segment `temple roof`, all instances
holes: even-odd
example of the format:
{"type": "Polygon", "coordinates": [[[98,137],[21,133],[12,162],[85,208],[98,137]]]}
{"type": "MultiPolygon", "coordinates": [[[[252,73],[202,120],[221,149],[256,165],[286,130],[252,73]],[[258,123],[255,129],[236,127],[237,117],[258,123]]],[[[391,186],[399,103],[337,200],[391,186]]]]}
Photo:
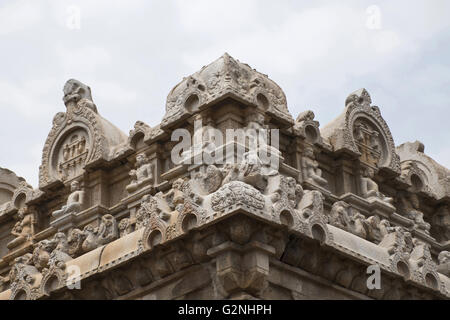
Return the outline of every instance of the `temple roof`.
{"type": "Polygon", "coordinates": [[[199,71],[184,79],[171,90],[167,98],[166,105],[166,114],[162,122],[162,127],[168,127],[207,106],[224,99],[230,97],[242,102],[256,106],[268,114],[276,118],[282,123],[289,124],[293,124],[293,119],[288,110],[287,105],[286,97],[282,89],[273,81],[263,74],[225,53],[225,54],[199,71]]]}

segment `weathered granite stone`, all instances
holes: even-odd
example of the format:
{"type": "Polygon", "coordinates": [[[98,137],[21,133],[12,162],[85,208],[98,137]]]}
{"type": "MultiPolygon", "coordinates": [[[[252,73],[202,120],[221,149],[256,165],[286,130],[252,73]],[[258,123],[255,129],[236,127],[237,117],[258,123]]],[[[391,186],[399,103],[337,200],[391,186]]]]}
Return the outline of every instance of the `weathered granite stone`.
{"type": "Polygon", "coordinates": [[[294,121],[288,110],[285,94],[276,83],[247,65],[225,55],[182,81],[171,90],[166,101],[166,113],[160,125],[152,127],[138,120],[128,136],[100,116],[89,87],[76,80],[69,80],[64,87],[65,112],[57,113],[43,150],[38,189],[34,189],[7,169],[0,169],[0,299],[450,299],[449,257],[450,245],[450,171],[425,154],[422,143],[406,143],[396,148],[389,128],[365,88],[348,95],[342,115],[321,129],[312,111],[303,111],[294,121]],[[175,162],[171,154],[178,141],[170,139],[177,129],[184,129],[197,144],[178,150],[183,161],[175,162]],[[374,289],[368,285],[368,266],[379,266],[381,287],[374,289]],[[218,139],[216,134],[226,135],[232,129],[232,140],[218,139]],[[195,127],[200,120],[204,127],[195,127]]]}

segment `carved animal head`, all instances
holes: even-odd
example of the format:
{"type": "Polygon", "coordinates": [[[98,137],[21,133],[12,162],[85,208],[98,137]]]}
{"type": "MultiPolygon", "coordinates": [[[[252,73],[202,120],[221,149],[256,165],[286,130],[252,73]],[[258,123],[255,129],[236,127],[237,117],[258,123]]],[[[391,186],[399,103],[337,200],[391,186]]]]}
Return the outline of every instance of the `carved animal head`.
{"type": "Polygon", "coordinates": [[[34,249],[33,254],[32,256],[34,265],[39,269],[47,268],[50,257],[51,252],[55,249],[56,245],[55,241],[49,240],[43,240],[38,243],[38,244],[36,248],[34,249]]]}
{"type": "Polygon", "coordinates": [[[63,90],[64,94],[63,101],[67,104],[68,102],[73,100],[73,101],[77,102],[84,98],[89,100],[92,101],[91,91],[89,87],[79,81],[74,79],[69,79],[66,83],[63,90]]]}
{"type": "Polygon", "coordinates": [[[414,209],[419,209],[419,200],[417,195],[415,194],[410,194],[409,197],[410,202],[414,209]]]}

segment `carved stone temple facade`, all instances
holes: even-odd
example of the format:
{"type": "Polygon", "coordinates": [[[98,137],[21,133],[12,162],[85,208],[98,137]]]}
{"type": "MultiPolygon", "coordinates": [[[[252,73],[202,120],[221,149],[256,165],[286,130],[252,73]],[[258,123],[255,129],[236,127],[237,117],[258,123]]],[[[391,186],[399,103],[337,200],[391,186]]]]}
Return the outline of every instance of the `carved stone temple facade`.
{"type": "Polygon", "coordinates": [[[450,171],[426,155],[423,144],[417,141],[396,145],[379,107],[373,105],[368,92],[364,88],[349,94],[336,119],[320,128],[312,110],[303,112],[295,119],[289,112],[285,95],[280,87],[266,76],[225,54],[175,86],[168,95],[165,115],[160,124],[154,128],[138,120],[128,136],[103,117],[94,103],[89,87],[76,80],[69,80],[64,87],[65,112],[57,113],[43,148],[38,187],[34,188],[7,169],[0,169],[0,299],[448,299],[450,295],[450,171]],[[220,149],[244,147],[245,154],[234,153],[230,162],[189,162],[196,152],[182,152],[183,162],[175,163],[171,154],[179,140],[171,141],[174,130],[184,128],[193,135],[204,135],[204,128],[195,128],[195,120],[224,133],[229,129],[256,128],[278,133],[278,146],[261,143],[257,146],[279,162],[276,167],[269,167],[236,139],[221,143],[211,139],[195,150],[201,155],[220,154],[220,149]],[[371,266],[379,267],[380,289],[368,286],[371,266]]]}

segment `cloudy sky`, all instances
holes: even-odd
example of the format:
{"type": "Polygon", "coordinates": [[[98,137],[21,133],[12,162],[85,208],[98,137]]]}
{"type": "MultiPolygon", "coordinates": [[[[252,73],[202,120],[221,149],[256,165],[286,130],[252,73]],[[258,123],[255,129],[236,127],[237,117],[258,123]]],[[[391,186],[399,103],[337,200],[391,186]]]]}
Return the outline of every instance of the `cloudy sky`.
{"type": "Polygon", "coordinates": [[[125,1],[0,0],[0,166],[10,168],[34,186],[38,186],[38,170],[41,160],[41,152],[55,113],[66,110],[62,100],[62,89],[66,79],[75,78],[89,85],[100,114],[127,133],[139,119],[153,126],[160,122],[164,112],[165,100],[170,89],[184,77],[193,73],[226,52],[269,76],[283,88],[287,96],[289,109],[295,118],[303,110],[312,109],[322,126],[342,112],[347,94],[362,87],[367,89],[389,125],[396,144],[418,140],[424,142],[428,155],[450,168],[450,18],[450,1],[344,1],[339,1],[189,0],[167,1],[129,0],[125,1]]]}

